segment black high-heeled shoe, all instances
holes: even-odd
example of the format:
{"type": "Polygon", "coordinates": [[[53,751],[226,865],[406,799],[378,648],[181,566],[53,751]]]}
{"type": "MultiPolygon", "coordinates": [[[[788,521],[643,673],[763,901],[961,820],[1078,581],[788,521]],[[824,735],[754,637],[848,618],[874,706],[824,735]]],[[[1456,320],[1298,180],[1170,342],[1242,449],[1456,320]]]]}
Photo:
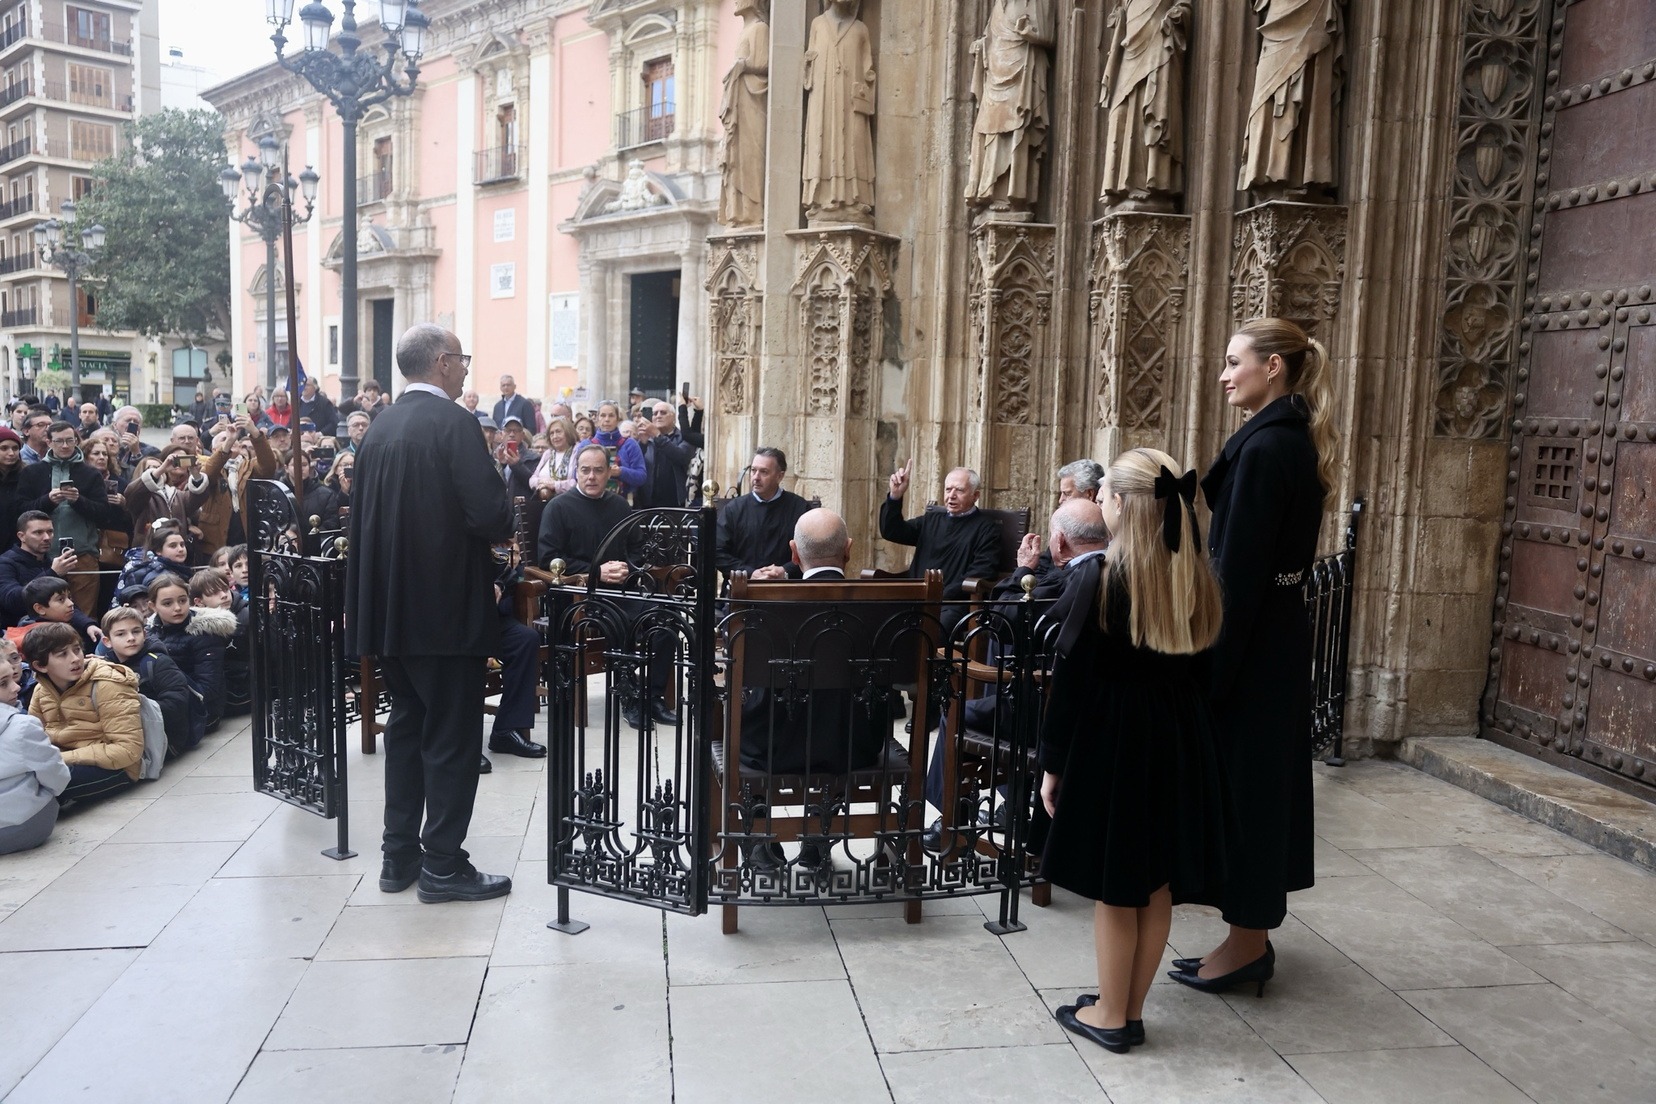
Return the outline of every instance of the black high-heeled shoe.
{"type": "Polygon", "coordinates": [[[1264,984],[1274,976],[1274,950],[1268,946],[1265,955],[1228,974],[1213,978],[1202,978],[1198,974],[1178,971],[1168,971],[1168,976],[1182,984],[1199,991],[1217,994],[1225,992],[1239,985],[1257,983],[1256,996],[1262,997],[1264,984]]]}
{"type": "MultiPolygon", "coordinates": [[[[1125,1020],[1125,1027],[1130,1045],[1139,1046],[1145,1043],[1145,1034],[1143,1020],[1125,1020]]],[[[1099,994],[1081,994],[1077,999],[1074,1007],[1078,1009],[1091,1006],[1097,1003],[1099,994]]]]}
{"type": "MultiPolygon", "coordinates": [[[[1195,974],[1203,964],[1203,957],[1196,958],[1187,958],[1173,959],[1171,965],[1178,971],[1195,974]]],[[[1274,949],[1269,939],[1267,939],[1267,951],[1274,955],[1274,949]]]]}

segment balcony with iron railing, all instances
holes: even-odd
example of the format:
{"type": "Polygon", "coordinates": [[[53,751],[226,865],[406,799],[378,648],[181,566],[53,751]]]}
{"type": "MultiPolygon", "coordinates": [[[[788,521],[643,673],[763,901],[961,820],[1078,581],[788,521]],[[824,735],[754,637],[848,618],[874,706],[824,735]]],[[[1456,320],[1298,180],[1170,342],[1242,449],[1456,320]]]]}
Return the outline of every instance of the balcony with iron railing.
{"type": "Polygon", "coordinates": [[[131,42],[116,40],[109,36],[85,36],[76,31],[48,25],[36,32],[35,36],[50,42],[87,50],[130,57],[133,52],[131,42]]]}
{"type": "Polygon", "coordinates": [[[474,156],[474,183],[480,185],[519,179],[523,174],[525,157],[522,146],[504,146],[477,151],[474,156]]]}
{"type": "Polygon", "coordinates": [[[23,18],[0,31],[0,51],[28,36],[27,19],[23,18]]]}
{"type": "Polygon", "coordinates": [[[0,327],[11,329],[26,326],[34,326],[39,324],[40,311],[38,306],[34,306],[0,313],[0,327]]]}
{"type": "Polygon", "coordinates": [[[98,91],[74,87],[63,82],[45,80],[42,84],[42,94],[45,99],[68,104],[132,113],[134,101],[132,95],[116,93],[108,88],[98,91]]]}
{"type": "Polygon", "coordinates": [[[664,102],[621,113],[616,116],[616,144],[618,149],[625,149],[663,140],[674,131],[674,103],[664,102]]]}
{"type": "Polygon", "coordinates": [[[32,82],[26,77],[0,90],[0,108],[6,107],[31,94],[32,82]]]}
{"type": "Polygon", "coordinates": [[[0,149],[0,166],[7,164],[33,152],[34,144],[32,136],[26,136],[0,149]]]}
{"type": "Polygon", "coordinates": [[[0,276],[32,270],[37,264],[37,257],[32,251],[26,250],[15,255],[6,257],[0,257],[0,276]]]}
{"type": "Polygon", "coordinates": [[[15,216],[35,211],[36,207],[36,198],[34,193],[30,192],[21,195],[9,201],[0,202],[0,221],[4,221],[15,216]]]}
{"type": "Polygon", "coordinates": [[[392,189],[391,174],[389,169],[361,177],[356,182],[358,205],[382,201],[390,195],[392,189]]]}

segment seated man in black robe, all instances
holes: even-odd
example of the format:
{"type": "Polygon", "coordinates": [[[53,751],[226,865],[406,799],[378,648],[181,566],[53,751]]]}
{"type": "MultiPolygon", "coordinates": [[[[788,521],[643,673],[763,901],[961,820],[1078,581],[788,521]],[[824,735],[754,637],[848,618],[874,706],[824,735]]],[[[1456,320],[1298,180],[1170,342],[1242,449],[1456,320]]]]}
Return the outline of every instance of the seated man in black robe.
{"type": "MultiPolygon", "coordinates": [[[[618,586],[626,581],[633,568],[627,560],[596,562],[608,534],[632,513],[624,498],[605,489],[609,476],[609,456],[603,446],[592,444],[582,447],[573,459],[575,490],[554,496],[542,514],[536,560],[545,569],[554,558],[564,560],[564,575],[597,575],[599,585],[618,586]]],[[[671,673],[672,657],[660,651],[649,661],[647,705],[655,721],[667,725],[678,723],[677,714],[664,701],[665,686],[671,673]]],[[[645,702],[635,694],[623,702],[623,718],[636,729],[644,726],[645,702]]]]}
{"type": "Polygon", "coordinates": [[[780,448],[763,447],[756,450],[749,469],[751,491],[725,504],[719,511],[718,528],[717,567],[727,580],[735,571],[747,572],[753,581],[773,581],[798,575],[789,549],[797,521],[812,508],[806,499],[780,487],[787,470],[787,458],[780,448]]]}
{"type": "MultiPolygon", "coordinates": [[[[1064,597],[1074,575],[1072,566],[1106,555],[1110,537],[1100,507],[1090,498],[1069,498],[1053,513],[1049,531],[1050,560],[1054,568],[1043,578],[1037,564],[1042,557],[1039,535],[1027,533],[1019,549],[1017,572],[996,586],[990,604],[1009,617],[1016,616],[1024,577],[1033,575],[1038,579],[1031,593],[1042,624],[1063,623],[1071,614],[1072,595],[1064,597]]],[[[1009,699],[992,687],[979,697],[966,701],[962,707],[963,726],[969,731],[991,732],[999,719],[999,738],[1010,739],[1013,720],[1009,699]]],[[[938,728],[926,779],[926,798],[934,808],[943,809],[944,744],[949,738],[946,719],[938,728]]],[[[934,851],[941,845],[941,818],[933,820],[921,842],[934,851]]],[[[998,661],[992,644],[989,664],[998,661]]],[[[964,824],[957,813],[955,823],[964,824]]]]}
{"type": "Polygon", "coordinates": [[[911,521],[903,517],[902,503],[909,483],[909,463],[890,476],[888,496],[879,512],[880,535],[885,540],[916,548],[907,574],[921,579],[929,569],[942,571],[944,600],[956,600],[943,606],[941,620],[945,633],[966,613],[964,581],[969,578],[990,578],[999,573],[999,527],[994,519],[977,509],[981,482],[976,472],[966,468],[953,469],[945,477],[943,498],[944,512],[927,511],[911,521]]]}

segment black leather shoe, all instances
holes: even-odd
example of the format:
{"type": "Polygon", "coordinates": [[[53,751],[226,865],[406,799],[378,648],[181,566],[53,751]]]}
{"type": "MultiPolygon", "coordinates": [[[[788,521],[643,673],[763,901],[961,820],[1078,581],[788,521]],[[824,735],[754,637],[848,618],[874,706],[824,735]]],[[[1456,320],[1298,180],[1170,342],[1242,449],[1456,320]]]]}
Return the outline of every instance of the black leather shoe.
{"type": "Polygon", "coordinates": [[[651,704],[651,714],[656,722],[661,725],[672,726],[677,725],[679,721],[676,711],[667,705],[665,701],[659,699],[651,704]]]}
{"type": "Polygon", "coordinates": [[[1065,1029],[1088,1039],[1114,1053],[1127,1053],[1132,1047],[1128,1027],[1110,1029],[1095,1027],[1079,1020],[1076,1015],[1077,1006],[1065,1005],[1055,1010],[1055,1018],[1065,1029]]]}
{"type": "Polygon", "coordinates": [[[404,891],[418,880],[421,872],[421,857],[416,854],[410,857],[402,858],[387,856],[383,859],[379,887],[382,892],[393,893],[404,891]]]}
{"type": "Polygon", "coordinates": [[[419,873],[417,894],[420,901],[426,903],[436,903],[450,901],[479,901],[497,898],[510,893],[512,886],[510,877],[480,873],[468,864],[461,870],[449,875],[438,875],[423,869],[419,873]]]}
{"type": "Polygon", "coordinates": [[[479,775],[492,773],[492,762],[485,756],[480,755],[479,775]]]}
{"type": "MultiPolygon", "coordinates": [[[[1201,957],[1195,958],[1182,958],[1172,960],[1172,966],[1179,971],[1193,974],[1198,972],[1203,962],[1201,957]]],[[[1268,953],[1272,955],[1274,963],[1274,948],[1268,938],[1266,944],[1268,953]]]]}
{"type": "MultiPolygon", "coordinates": [[[[1125,1025],[1130,1045],[1135,1046],[1143,1045],[1145,1041],[1144,1025],[1142,1020],[1126,1020],[1125,1025]]],[[[1083,994],[1077,998],[1075,1007],[1079,1009],[1096,1004],[1099,994],[1083,994]]]]}
{"type": "Polygon", "coordinates": [[[509,729],[492,733],[488,745],[488,751],[504,754],[509,754],[527,758],[540,758],[547,755],[546,746],[532,742],[521,732],[509,729]]]}
{"type": "Polygon", "coordinates": [[[1219,994],[1239,985],[1256,984],[1256,997],[1262,997],[1264,984],[1274,976],[1274,949],[1268,945],[1265,955],[1230,973],[1214,978],[1201,978],[1199,974],[1168,970],[1168,976],[1174,980],[1198,991],[1219,994]]]}
{"type": "Polygon", "coordinates": [[[626,724],[635,729],[642,729],[644,725],[643,711],[637,704],[623,706],[622,715],[626,724]]]}

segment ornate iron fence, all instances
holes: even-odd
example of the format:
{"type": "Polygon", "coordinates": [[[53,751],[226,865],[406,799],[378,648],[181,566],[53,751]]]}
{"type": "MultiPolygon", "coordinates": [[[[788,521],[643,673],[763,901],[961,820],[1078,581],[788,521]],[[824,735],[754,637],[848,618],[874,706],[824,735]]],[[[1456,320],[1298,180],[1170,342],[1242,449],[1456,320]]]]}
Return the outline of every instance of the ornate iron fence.
{"type": "Polygon", "coordinates": [[[1027,599],[974,611],[946,636],[937,621],[938,602],[881,596],[885,584],[857,584],[854,599],[813,597],[811,584],[789,584],[785,595],[718,603],[711,560],[715,511],[641,511],[616,528],[593,561],[633,564],[621,582],[554,585],[545,596],[549,640],[549,879],[559,888],[558,930],[581,930],[568,916],[568,888],[694,915],[719,904],[732,931],[739,906],[903,902],[912,921],[927,898],[999,892],[1003,903],[992,931],[1018,931],[1017,891],[1034,880],[1029,854],[1034,741],[1041,682],[1050,654],[1041,604],[1027,599]],[[913,719],[905,725],[904,695],[914,700],[913,719]]]}
{"type": "Polygon", "coordinates": [[[355,856],[348,846],[348,811],[345,743],[347,718],[343,628],[345,563],[340,557],[305,556],[296,542],[299,522],[297,506],[286,487],[273,481],[253,480],[248,487],[254,528],[250,545],[250,659],[253,702],[252,733],[254,789],[338,823],[337,845],[322,853],[338,860],[355,856]]]}
{"type": "Polygon", "coordinates": [[[1360,497],[1350,506],[1342,550],[1315,561],[1305,585],[1305,596],[1313,628],[1312,703],[1312,757],[1323,758],[1329,766],[1344,766],[1343,741],[1347,695],[1349,645],[1356,573],[1356,551],[1359,523],[1365,504],[1360,497]]]}

